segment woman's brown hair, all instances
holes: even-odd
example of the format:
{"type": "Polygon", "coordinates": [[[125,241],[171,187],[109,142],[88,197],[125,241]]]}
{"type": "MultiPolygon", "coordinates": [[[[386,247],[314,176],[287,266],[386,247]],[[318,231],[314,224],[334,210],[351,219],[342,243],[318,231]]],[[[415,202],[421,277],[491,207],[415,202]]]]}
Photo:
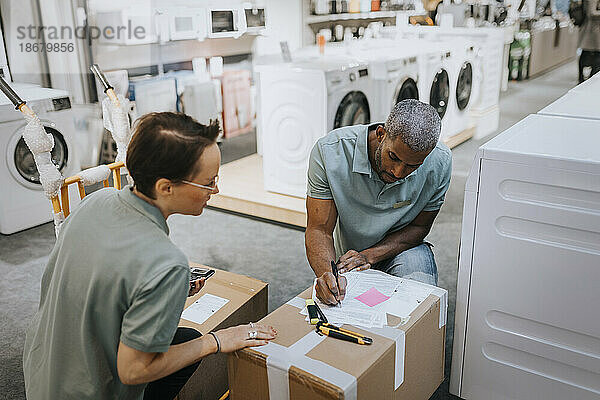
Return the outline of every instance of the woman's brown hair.
{"type": "Polygon", "coordinates": [[[218,121],[212,121],[207,125],[200,124],[187,114],[167,112],[156,112],[144,115],[137,120],[132,138],[127,153],[126,164],[137,190],[150,198],[155,199],[154,186],[158,179],[165,178],[175,182],[187,179],[199,171],[194,171],[197,162],[206,148],[215,143],[220,130],[218,121]]]}

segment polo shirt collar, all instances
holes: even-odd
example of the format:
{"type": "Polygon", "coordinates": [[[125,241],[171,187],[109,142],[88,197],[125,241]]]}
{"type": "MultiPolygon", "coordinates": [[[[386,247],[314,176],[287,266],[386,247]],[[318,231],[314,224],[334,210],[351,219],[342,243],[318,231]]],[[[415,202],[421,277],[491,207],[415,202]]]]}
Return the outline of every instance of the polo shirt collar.
{"type": "Polygon", "coordinates": [[[375,124],[365,125],[361,128],[361,132],[357,135],[357,139],[355,145],[353,157],[353,164],[352,171],[357,173],[366,174],[370,177],[372,176],[372,168],[369,160],[368,151],[368,134],[370,129],[375,126],[381,124],[377,123],[375,124]]]}
{"type": "Polygon", "coordinates": [[[168,235],[169,233],[169,229],[165,219],[160,210],[155,206],[142,199],[133,193],[133,189],[131,185],[128,185],[119,191],[119,197],[130,206],[132,207],[141,214],[149,219],[168,235]]]}

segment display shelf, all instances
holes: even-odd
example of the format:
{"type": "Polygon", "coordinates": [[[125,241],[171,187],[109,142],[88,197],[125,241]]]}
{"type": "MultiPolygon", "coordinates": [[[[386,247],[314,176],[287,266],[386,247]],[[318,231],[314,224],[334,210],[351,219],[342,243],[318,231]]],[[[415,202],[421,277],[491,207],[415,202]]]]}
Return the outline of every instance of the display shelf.
{"type": "Polygon", "coordinates": [[[317,15],[309,15],[306,20],[306,22],[308,25],[328,22],[351,20],[362,20],[371,19],[375,20],[385,18],[395,18],[398,12],[394,11],[376,11],[374,12],[350,13],[335,14],[317,15]]]}
{"type": "Polygon", "coordinates": [[[306,216],[305,199],[269,192],[264,189],[262,158],[257,153],[223,165],[220,170],[219,194],[212,196],[208,205],[215,208],[300,227],[306,227],[306,216]]]}
{"type": "Polygon", "coordinates": [[[476,130],[475,126],[450,137],[443,139],[443,142],[451,149],[466,141],[470,139],[474,136],[476,130]]]}
{"type": "MultiPolygon", "coordinates": [[[[223,165],[220,170],[219,194],[213,195],[208,203],[210,207],[236,213],[304,228],[306,227],[306,210],[305,199],[266,191],[264,187],[262,157],[257,154],[254,154],[223,165]]],[[[475,132],[475,128],[470,128],[443,141],[448,147],[452,148],[471,138],[475,132]]]]}

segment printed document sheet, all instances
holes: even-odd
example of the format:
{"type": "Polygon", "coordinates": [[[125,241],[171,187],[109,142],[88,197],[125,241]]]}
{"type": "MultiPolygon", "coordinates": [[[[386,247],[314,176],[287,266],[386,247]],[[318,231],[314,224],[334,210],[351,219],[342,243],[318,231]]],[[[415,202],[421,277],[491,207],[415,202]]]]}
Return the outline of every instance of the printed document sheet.
{"type": "Polygon", "coordinates": [[[226,304],[230,301],[230,300],[210,294],[205,294],[184,310],[181,317],[187,320],[198,324],[202,324],[210,317],[226,304]]]}

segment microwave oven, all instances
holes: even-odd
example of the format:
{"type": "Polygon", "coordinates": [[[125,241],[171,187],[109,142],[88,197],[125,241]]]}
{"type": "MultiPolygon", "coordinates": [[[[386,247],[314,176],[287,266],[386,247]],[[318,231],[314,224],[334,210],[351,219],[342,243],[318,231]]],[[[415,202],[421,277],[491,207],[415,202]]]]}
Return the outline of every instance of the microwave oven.
{"type": "Polygon", "coordinates": [[[170,35],[170,40],[174,41],[179,40],[190,40],[194,39],[203,40],[207,37],[206,26],[206,14],[204,9],[198,8],[180,7],[182,8],[173,8],[168,10],[169,27],[170,35]]]}
{"type": "Polygon", "coordinates": [[[207,9],[207,36],[210,38],[217,38],[230,37],[237,38],[246,32],[247,27],[246,25],[245,12],[243,7],[237,8],[213,8],[207,9]]]}
{"type": "Polygon", "coordinates": [[[120,45],[137,45],[142,44],[157,43],[159,39],[159,35],[157,31],[157,10],[152,8],[141,8],[137,9],[131,8],[126,8],[119,10],[98,12],[95,16],[96,25],[103,33],[99,38],[100,43],[120,45]]]}
{"type": "Polygon", "coordinates": [[[247,32],[252,33],[259,33],[266,29],[266,7],[255,6],[250,3],[245,3],[244,6],[245,19],[246,19],[247,32]]]}

